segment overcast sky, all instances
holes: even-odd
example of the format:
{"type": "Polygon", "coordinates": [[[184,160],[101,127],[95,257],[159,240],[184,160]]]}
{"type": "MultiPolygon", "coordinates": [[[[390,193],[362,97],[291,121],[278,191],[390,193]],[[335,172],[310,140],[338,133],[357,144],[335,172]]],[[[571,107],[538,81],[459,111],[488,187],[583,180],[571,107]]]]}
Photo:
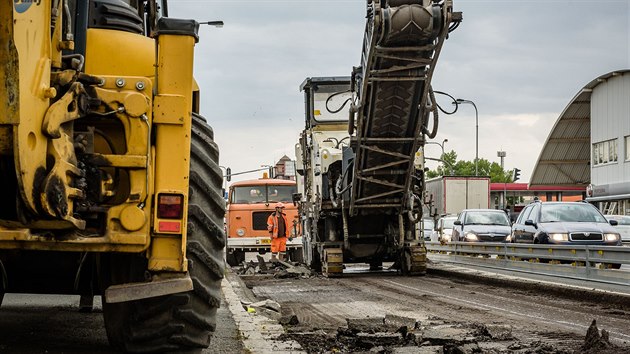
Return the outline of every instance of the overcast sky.
{"type": "MultiPolygon", "coordinates": [[[[475,101],[479,111],[479,157],[498,162],[497,150],[507,151],[505,169],[520,168],[522,181],[528,181],[542,147],[556,119],[575,94],[591,80],[613,70],[630,68],[630,0],[454,0],[454,10],[463,12],[464,21],[446,42],[436,68],[433,89],[447,92],[455,97],[475,101]]],[[[194,19],[199,21],[224,20],[225,28],[202,26],[196,50],[195,76],[201,88],[201,112],[214,128],[216,140],[220,148],[220,165],[231,167],[233,172],[243,171],[274,163],[285,154],[294,159],[294,146],[304,125],[303,95],[298,87],[307,76],[347,76],[359,62],[365,22],[365,0],[170,0],[169,16],[194,19]]],[[[441,117],[437,143],[447,139],[446,151],[455,150],[460,159],[473,160],[475,156],[475,113],[472,105],[461,105],[457,114],[441,117]]],[[[438,145],[427,145],[426,156],[439,157],[441,151],[438,145]]],[[[251,174],[233,180],[257,178],[261,175],[251,174]]],[[[443,106],[450,108],[449,100],[439,99],[443,106]]]]}

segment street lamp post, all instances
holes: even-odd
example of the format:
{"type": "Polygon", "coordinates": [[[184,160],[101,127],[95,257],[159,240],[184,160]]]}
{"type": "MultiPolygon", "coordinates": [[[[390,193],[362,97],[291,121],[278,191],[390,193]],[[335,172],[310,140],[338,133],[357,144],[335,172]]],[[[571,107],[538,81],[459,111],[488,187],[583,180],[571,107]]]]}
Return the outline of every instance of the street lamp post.
{"type": "MultiPolygon", "coordinates": [[[[444,160],[445,150],[444,146],[447,141],[448,143],[448,139],[444,139],[442,143],[436,142],[429,142],[431,141],[424,143],[427,144],[434,144],[440,146],[442,151],[442,155],[439,157],[444,160]]],[[[444,164],[445,169],[446,168],[446,164],[444,164]]],[[[451,175],[452,173],[452,167],[451,169],[451,175]]]]}
{"type": "Polygon", "coordinates": [[[474,102],[469,100],[462,99],[458,99],[455,101],[459,104],[470,104],[474,107],[475,111],[476,123],[476,146],[475,165],[475,176],[478,176],[478,111],[476,106],[474,102]]]}
{"type": "MultiPolygon", "coordinates": [[[[501,170],[503,174],[504,168],[504,159],[506,156],[506,152],[504,151],[497,151],[497,155],[500,159],[501,170]]],[[[501,204],[502,209],[505,209],[507,204],[507,199],[506,192],[507,194],[506,186],[506,182],[504,182],[504,188],[502,202],[502,206],[501,204]]]]}

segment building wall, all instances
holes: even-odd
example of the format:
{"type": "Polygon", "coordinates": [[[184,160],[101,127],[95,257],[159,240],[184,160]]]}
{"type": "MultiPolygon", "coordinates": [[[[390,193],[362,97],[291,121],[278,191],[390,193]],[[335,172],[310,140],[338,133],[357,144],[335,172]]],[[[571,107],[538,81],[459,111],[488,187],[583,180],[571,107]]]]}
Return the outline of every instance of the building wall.
{"type": "Polygon", "coordinates": [[[624,184],[630,181],[630,160],[626,159],[630,156],[628,143],[630,142],[630,72],[620,75],[614,76],[594,88],[591,97],[591,183],[596,186],[624,184]],[[610,160],[612,143],[616,141],[616,161],[599,163],[602,159],[594,154],[596,144],[599,152],[605,146],[607,154],[604,160],[610,160]]]}

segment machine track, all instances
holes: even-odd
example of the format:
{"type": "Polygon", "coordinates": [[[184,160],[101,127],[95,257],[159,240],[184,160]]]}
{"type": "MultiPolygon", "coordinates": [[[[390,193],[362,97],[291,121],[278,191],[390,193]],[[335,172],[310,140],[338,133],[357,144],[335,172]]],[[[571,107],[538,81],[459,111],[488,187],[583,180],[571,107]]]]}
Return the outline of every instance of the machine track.
{"type": "Polygon", "coordinates": [[[427,252],[426,248],[422,245],[414,245],[403,248],[403,256],[401,257],[403,265],[401,266],[403,272],[407,275],[425,275],[427,268],[427,252]]]}
{"type": "Polygon", "coordinates": [[[322,274],[327,277],[338,277],[342,275],[343,271],[343,250],[340,248],[324,248],[324,260],[322,266],[322,274]]]}

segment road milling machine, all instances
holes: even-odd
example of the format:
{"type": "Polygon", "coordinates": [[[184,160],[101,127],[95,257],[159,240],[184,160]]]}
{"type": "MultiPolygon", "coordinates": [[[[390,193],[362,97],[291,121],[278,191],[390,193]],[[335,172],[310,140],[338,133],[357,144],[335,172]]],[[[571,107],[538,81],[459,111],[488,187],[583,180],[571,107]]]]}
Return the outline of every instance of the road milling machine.
{"type": "Polygon", "coordinates": [[[200,93],[193,77],[193,57],[200,23],[167,17],[166,1],[120,0],[17,0],[0,2],[0,83],[0,237],[0,303],[5,293],[44,293],[81,295],[80,309],[91,310],[94,295],[102,295],[105,326],[111,345],[128,352],[189,351],[207,347],[215,327],[215,314],[220,302],[220,284],[224,270],[223,251],[224,247],[223,218],[225,206],[221,194],[222,176],[212,130],[198,113],[200,93]]]}
{"type": "Polygon", "coordinates": [[[299,203],[304,232],[303,241],[304,258],[307,264],[329,276],[341,275],[345,263],[368,263],[373,270],[382,266],[383,261],[391,261],[404,275],[424,274],[426,269],[426,249],[416,230],[421,219],[424,187],[424,176],[422,156],[425,142],[437,134],[438,109],[431,81],[441,49],[449,34],[461,23],[462,13],[453,12],[452,1],[418,0],[368,0],[367,5],[367,20],[360,67],[354,69],[351,77],[316,77],[306,79],[300,89],[305,92],[306,126],[296,147],[300,185],[295,201],[299,203]]]}

